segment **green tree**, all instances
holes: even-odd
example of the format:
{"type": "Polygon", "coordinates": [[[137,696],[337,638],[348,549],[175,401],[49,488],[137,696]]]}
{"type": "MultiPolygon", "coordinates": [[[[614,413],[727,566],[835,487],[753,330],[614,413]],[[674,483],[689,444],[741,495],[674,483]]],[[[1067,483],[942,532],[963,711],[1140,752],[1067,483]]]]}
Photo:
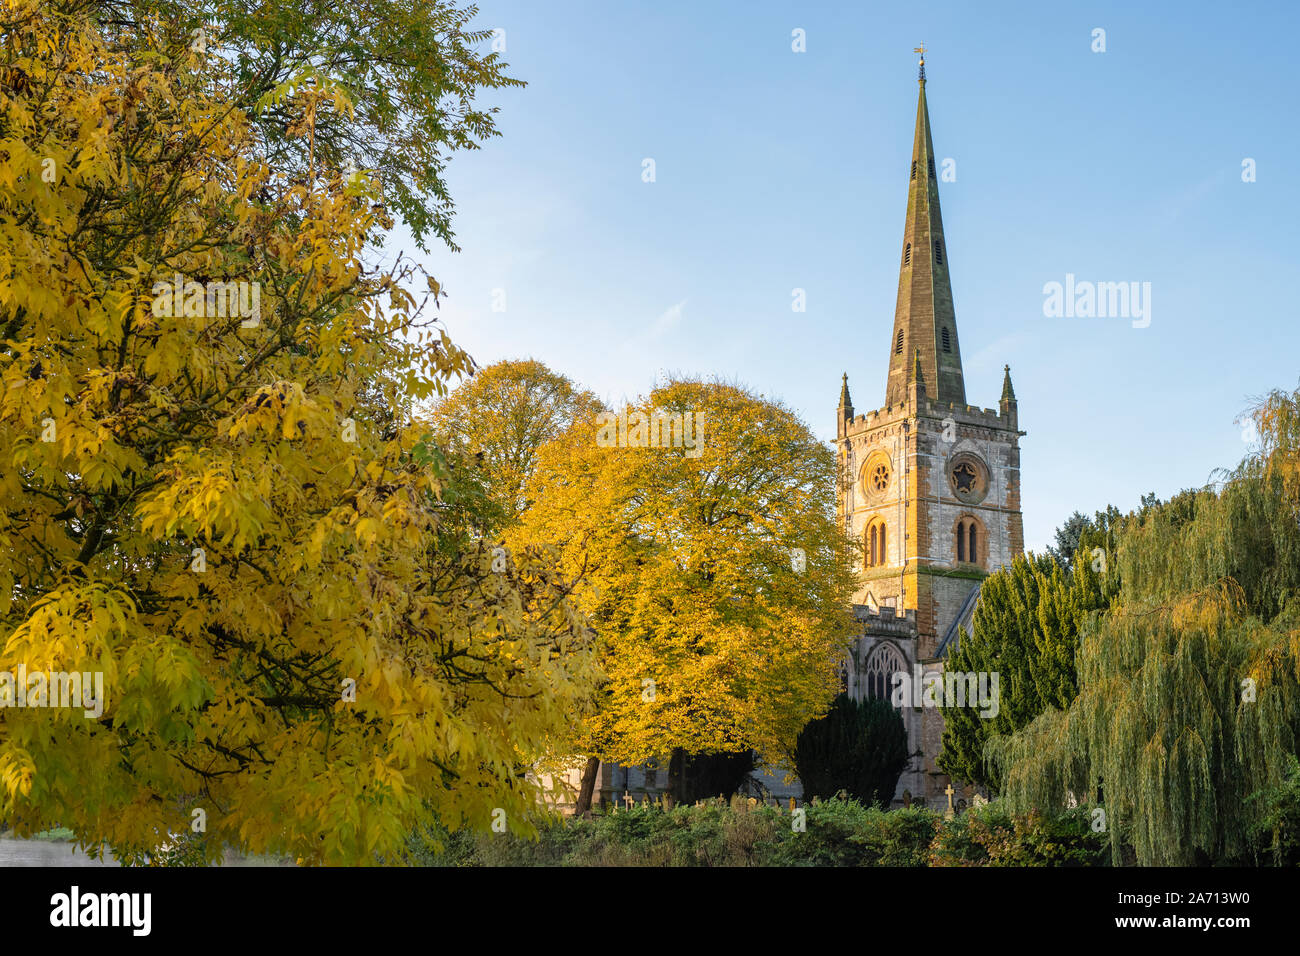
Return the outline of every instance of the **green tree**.
{"type": "Polygon", "coordinates": [[[970,709],[954,711],[946,717],[940,765],[957,778],[999,790],[1000,776],[987,760],[987,746],[992,739],[1022,728],[1049,707],[1067,708],[1077,692],[1076,654],[1080,629],[1092,616],[1109,608],[1120,588],[1121,575],[1116,558],[1117,538],[1126,522],[1140,523],[1159,503],[1154,494],[1142,495],[1140,510],[1125,517],[1112,505],[1089,518],[1078,511],[1057,531],[1056,543],[1047,556],[1023,556],[983,581],[970,636],[962,632],[957,649],[950,655],[948,667],[954,670],[999,673],[1001,702],[998,717],[986,719],[970,709]]]}
{"type": "Polygon", "coordinates": [[[481,142],[496,135],[495,108],[479,105],[483,92],[525,85],[508,75],[500,55],[489,47],[495,31],[471,25],[479,9],[447,0],[358,0],[344,4],[315,0],[288,3],[212,0],[196,3],[173,0],[84,0],[75,6],[96,18],[105,34],[122,37],[160,30],[170,43],[183,44],[206,61],[232,71],[223,105],[246,114],[258,129],[262,160],[292,181],[305,182],[324,170],[364,172],[379,183],[383,202],[404,218],[421,249],[431,234],[456,250],[451,224],[455,207],[446,185],[445,170],[452,152],[479,148],[481,142]],[[326,100],[335,90],[344,96],[347,108],[326,100]],[[308,115],[313,133],[301,135],[308,115]]]}
{"type": "Polygon", "coordinates": [[[832,797],[842,790],[866,805],[874,804],[887,810],[908,759],[906,730],[901,715],[886,699],[874,698],[859,701],[840,693],[826,716],[808,723],[799,734],[795,751],[795,765],[807,800],[832,797]]]}
{"type": "Polygon", "coordinates": [[[1143,521],[1123,523],[1116,548],[1121,587],[1109,611],[1083,628],[1077,658],[1080,693],[1067,710],[1047,710],[1019,733],[992,741],[989,747],[1013,807],[1060,808],[1072,793],[1081,800],[1097,793],[1102,784],[1113,856],[1147,865],[1180,865],[1209,862],[1250,862],[1258,852],[1258,831],[1269,815],[1267,801],[1247,799],[1255,792],[1284,790],[1300,727],[1300,663],[1294,638],[1300,629],[1300,484],[1296,480],[1298,392],[1272,394],[1256,413],[1264,452],[1243,462],[1221,487],[1186,492],[1148,510],[1143,521]]]}
{"type": "MultiPolygon", "coordinates": [[[[1047,552],[1065,571],[1070,572],[1075,568],[1076,553],[1081,551],[1089,564],[1096,560],[1095,548],[1099,547],[1107,551],[1113,551],[1115,531],[1123,517],[1115,505],[1108,505],[1104,512],[1095,512],[1091,518],[1076,510],[1065,523],[1055,530],[1055,545],[1047,547],[1047,552]]],[[[1157,502],[1154,493],[1142,496],[1139,517],[1157,502]]]]}
{"type": "Polygon", "coordinates": [[[1250,800],[1256,803],[1258,816],[1253,822],[1252,836],[1257,847],[1274,865],[1292,867],[1300,865],[1300,761],[1292,754],[1282,784],[1261,789],[1250,796],[1250,800]]]}
{"type": "Polygon", "coordinates": [[[961,631],[957,648],[949,654],[946,670],[999,674],[999,708],[996,716],[986,718],[973,708],[956,708],[946,713],[939,765],[954,777],[999,791],[1000,777],[986,759],[986,748],[991,740],[1024,727],[1047,708],[1067,708],[1077,694],[1076,656],[1079,628],[1091,614],[1106,607],[1111,586],[1104,554],[1095,558],[1081,547],[1070,573],[1049,556],[1018,556],[1011,565],[989,576],[982,583],[970,634],[961,631]]]}
{"type": "Polygon", "coordinates": [[[1056,529],[1054,537],[1054,545],[1048,547],[1047,553],[1065,568],[1070,569],[1084,533],[1094,527],[1092,519],[1077,509],[1063,524],[1056,529]]]}

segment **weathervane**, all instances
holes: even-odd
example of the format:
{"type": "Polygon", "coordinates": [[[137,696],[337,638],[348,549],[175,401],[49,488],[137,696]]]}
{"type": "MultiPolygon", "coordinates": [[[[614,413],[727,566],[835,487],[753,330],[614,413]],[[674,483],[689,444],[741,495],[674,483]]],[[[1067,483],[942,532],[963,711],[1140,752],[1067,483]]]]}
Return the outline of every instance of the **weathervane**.
{"type": "Polygon", "coordinates": [[[925,81],[925,72],[924,68],[925,62],[924,57],[926,49],[922,40],[922,44],[913,50],[920,55],[919,74],[919,81],[925,81]]]}

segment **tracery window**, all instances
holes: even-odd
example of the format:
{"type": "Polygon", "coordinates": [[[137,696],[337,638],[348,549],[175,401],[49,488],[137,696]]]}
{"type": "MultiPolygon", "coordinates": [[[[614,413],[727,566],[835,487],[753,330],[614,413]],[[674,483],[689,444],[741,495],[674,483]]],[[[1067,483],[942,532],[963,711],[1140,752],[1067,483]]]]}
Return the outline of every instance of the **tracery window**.
{"type": "Polygon", "coordinates": [[[894,673],[906,672],[903,656],[894,645],[887,643],[879,643],[870,652],[865,669],[865,682],[866,696],[872,698],[889,699],[892,693],[894,673]]]}
{"type": "Polygon", "coordinates": [[[871,484],[872,490],[878,493],[883,493],[888,486],[890,473],[888,464],[882,461],[878,463],[872,468],[869,480],[871,484]]]}

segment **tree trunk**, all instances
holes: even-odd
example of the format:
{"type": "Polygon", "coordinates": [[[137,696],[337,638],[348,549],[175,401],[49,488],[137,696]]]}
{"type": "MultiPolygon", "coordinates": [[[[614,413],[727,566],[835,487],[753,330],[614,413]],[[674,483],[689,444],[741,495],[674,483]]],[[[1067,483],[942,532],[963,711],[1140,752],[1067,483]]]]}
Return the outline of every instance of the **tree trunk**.
{"type": "Polygon", "coordinates": [[[686,755],[683,748],[673,748],[669,763],[668,774],[668,793],[674,804],[687,805],[691,802],[685,777],[686,773],[686,755]]]}
{"type": "Polygon", "coordinates": [[[588,759],[583,771],[580,788],[573,815],[581,817],[590,811],[600,761],[598,757],[593,756],[588,759]]]}

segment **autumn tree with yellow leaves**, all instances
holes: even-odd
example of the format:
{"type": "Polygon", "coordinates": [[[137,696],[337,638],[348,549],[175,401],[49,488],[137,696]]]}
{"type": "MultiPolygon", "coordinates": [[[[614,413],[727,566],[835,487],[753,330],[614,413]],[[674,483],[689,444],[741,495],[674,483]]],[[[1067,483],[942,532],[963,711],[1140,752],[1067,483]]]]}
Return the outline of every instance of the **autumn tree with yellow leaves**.
{"type": "Polygon", "coordinates": [[[528,491],[532,504],[507,538],[515,548],[549,548],[574,586],[576,601],[596,628],[601,666],[606,676],[596,711],[584,722],[583,752],[589,755],[578,810],[589,802],[597,757],[632,765],[672,754],[726,754],[752,749],[771,762],[788,766],[802,726],[825,713],[837,689],[837,665],[852,636],[849,545],[834,517],[835,460],[832,454],[789,409],[735,385],[675,380],[652,391],[613,422],[612,413],[576,425],[544,447],[528,491]]]}
{"type": "Polygon", "coordinates": [[[340,168],[341,147],[325,149],[317,133],[363,128],[354,76],[336,63],[280,77],[248,104],[249,58],[140,3],[113,19],[114,5],[63,0],[6,0],[0,10],[0,552],[0,673],[102,674],[105,700],[97,717],[78,706],[18,706],[12,694],[0,705],[0,818],[22,834],[66,825],[87,848],[105,843],[124,861],[146,860],[170,834],[198,833],[202,854],[214,859],[224,846],[290,854],[307,863],[365,863],[397,856],[406,833],[431,811],[447,826],[486,825],[499,809],[512,828],[526,832],[539,795],[528,769],[571,746],[569,724],[591,695],[589,633],[549,564],[526,547],[508,554],[476,536],[453,462],[412,423],[412,410],[472,363],[424,314],[439,287],[413,295],[414,269],[377,267],[368,253],[391,225],[381,181],[340,168]]]}
{"type": "Polygon", "coordinates": [[[498,512],[495,523],[502,528],[515,522],[530,504],[524,490],[537,464],[541,447],[578,422],[591,421],[605,407],[594,393],[578,388],[571,380],[535,360],[505,360],[481,369],[436,405],[433,416],[433,433],[440,446],[469,460],[498,512]]]}

